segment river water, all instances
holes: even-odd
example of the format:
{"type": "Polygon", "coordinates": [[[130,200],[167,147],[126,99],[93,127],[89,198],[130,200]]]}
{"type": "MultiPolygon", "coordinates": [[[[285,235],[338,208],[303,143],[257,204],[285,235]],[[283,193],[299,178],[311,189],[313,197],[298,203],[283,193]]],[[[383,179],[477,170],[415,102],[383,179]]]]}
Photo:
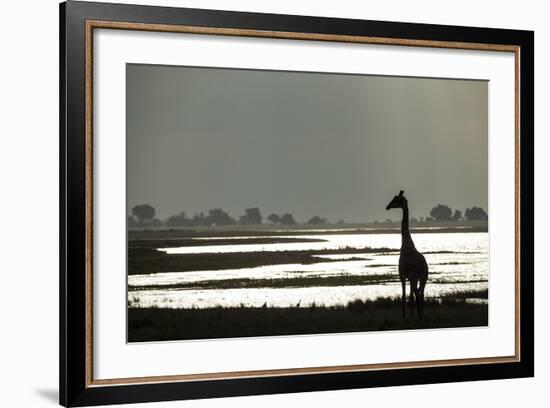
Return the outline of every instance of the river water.
{"type": "MultiPolygon", "coordinates": [[[[398,274],[397,269],[401,239],[400,234],[358,233],[337,233],[328,235],[311,234],[270,236],[269,238],[322,239],[322,242],[302,242],[259,244],[245,244],[240,242],[260,237],[256,236],[195,238],[202,241],[200,245],[170,248],[157,248],[169,254],[264,252],[353,248],[359,250],[369,248],[369,252],[348,254],[318,255],[319,262],[311,264],[286,264],[268,265],[250,268],[212,270],[208,271],[157,273],[128,276],[128,284],[132,289],[128,296],[130,307],[195,308],[242,306],[251,307],[271,306],[280,307],[307,307],[312,304],[329,306],[346,304],[356,299],[375,299],[379,297],[395,297],[401,295],[401,283],[394,281],[398,274]],[[222,289],[200,288],[202,282],[235,279],[290,279],[298,277],[326,278],[344,276],[363,276],[368,275],[391,275],[391,279],[378,281],[374,284],[342,286],[272,287],[255,287],[222,289]],[[197,288],[162,288],[163,285],[196,284],[197,288]],[[228,245],[208,245],[210,239],[227,239],[228,245]],[[231,239],[240,239],[238,245],[231,244],[231,239]],[[370,252],[377,248],[385,248],[379,252],[370,252]],[[152,290],[146,286],[156,286],[152,290]]],[[[424,253],[429,266],[429,276],[426,292],[426,297],[437,297],[454,292],[470,290],[483,290],[488,288],[488,233],[461,232],[445,233],[434,232],[430,233],[412,234],[417,250],[424,253]]]]}

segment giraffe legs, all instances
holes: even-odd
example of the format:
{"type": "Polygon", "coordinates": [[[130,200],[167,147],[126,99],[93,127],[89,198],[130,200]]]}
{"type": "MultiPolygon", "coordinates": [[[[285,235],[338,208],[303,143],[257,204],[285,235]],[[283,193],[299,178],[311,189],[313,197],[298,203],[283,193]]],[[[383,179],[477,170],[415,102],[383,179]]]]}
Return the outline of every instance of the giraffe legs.
{"type": "Polygon", "coordinates": [[[414,315],[414,311],[415,299],[417,304],[419,299],[418,296],[418,290],[417,283],[416,279],[412,279],[411,281],[410,279],[410,294],[409,301],[410,313],[411,319],[414,315]]]}
{"type": "Polygon", "coordinates": [[[419,291],[418,289],[419,295],[418,305],[419,315],[420,319],[423,319],[423,315],[424,297],[424,291],[426,283],[426,281],[421,281],[420,284],[419,291]]]}
{"type": "Polygon", "coordinates": [[[406,316],[406,279],[401,279],[402,289],[402,315],[404,319],[406,316]]]}
{"type": "Polygon", "coordinates": [[[413,282],[410,282],[410,288],[409,301],[410,317],[413,318],[414,316],[414,310],[415,296],[415,292],[413,282]]]}
{"type": "Polygon", "coordinates": [[[422,319],[423,317],[423,302],[422,295],[419,289],[417,288],[415,288],[415,295],[417,307],[417,310],[419,319],[422,319]]]}
{"type": "Polygon", "coordinates": [[[415,303],[416,306],[418,317],[421,321],[423,318],[424,294],[424,290],[426,283],[426,279],[414,277],[409,279],[402,275],[400,277],[402,288],[402,315],[405,320],[407,313],[406,314],[407,304],[408,304],[410,311],[410,318],[414,318],[415,303]],[[407,300],[406,291],[406,283],[408,279],[410,286],[409,298],[407,300]]]}

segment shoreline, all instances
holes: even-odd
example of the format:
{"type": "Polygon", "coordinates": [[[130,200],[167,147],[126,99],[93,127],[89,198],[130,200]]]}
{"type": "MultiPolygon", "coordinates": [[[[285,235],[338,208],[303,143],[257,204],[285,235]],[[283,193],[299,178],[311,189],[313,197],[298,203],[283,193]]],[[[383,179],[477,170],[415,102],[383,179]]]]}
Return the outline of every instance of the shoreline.
{"type": "MultiPolygon", "coordinates": [[[[258,225],[234,226],[191,227],[173,228],[166,227],[154,229],[140,228],[128,229],[128,240],[159,239],[167,240],[185,238],[218,237],[237,237],[245,235],[251,237],[257,236],[264,238],[281,236],[306,235],[328,235],[336,233],[341,234],[400,234],[400,224],[348,224],[340,225],[334,224],[313,226],[300,224],[288,226],[262,224],[258,225]]],[[[484,221],[474,222],[442,223],[438,224],[434,223],[411,225],[410,230],[412,234],[433,233],[488,233],[488,223],[484,221]]]]}

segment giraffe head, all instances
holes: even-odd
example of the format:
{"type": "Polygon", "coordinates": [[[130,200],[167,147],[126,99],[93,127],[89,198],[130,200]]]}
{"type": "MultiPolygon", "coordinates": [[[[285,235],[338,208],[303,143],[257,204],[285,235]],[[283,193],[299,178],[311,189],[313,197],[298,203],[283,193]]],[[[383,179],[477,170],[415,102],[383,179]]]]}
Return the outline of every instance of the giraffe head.
{"type": "Polygon", "coordinates": [[[394,197],[386,207],[386,210],[389,210],[393,208],[404,208],[407,202],[407,200],[404,196],[404,192],[402,189],[399,194],[399,195],[394,196],[394,197]]]}

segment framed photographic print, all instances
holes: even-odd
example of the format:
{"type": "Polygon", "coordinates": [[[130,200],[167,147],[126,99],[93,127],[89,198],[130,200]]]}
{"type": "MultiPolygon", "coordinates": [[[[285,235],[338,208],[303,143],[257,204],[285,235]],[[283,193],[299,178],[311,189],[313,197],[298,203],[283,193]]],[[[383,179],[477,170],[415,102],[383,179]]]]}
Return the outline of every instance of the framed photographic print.
{"type": "Polygon", "coordinates": [[[534,376],[533,270],[533,153],[534,33],[525,31],[68,1],[60,6],[60,143],[61,149],[60,404],[78,406],[534,376]]]}

